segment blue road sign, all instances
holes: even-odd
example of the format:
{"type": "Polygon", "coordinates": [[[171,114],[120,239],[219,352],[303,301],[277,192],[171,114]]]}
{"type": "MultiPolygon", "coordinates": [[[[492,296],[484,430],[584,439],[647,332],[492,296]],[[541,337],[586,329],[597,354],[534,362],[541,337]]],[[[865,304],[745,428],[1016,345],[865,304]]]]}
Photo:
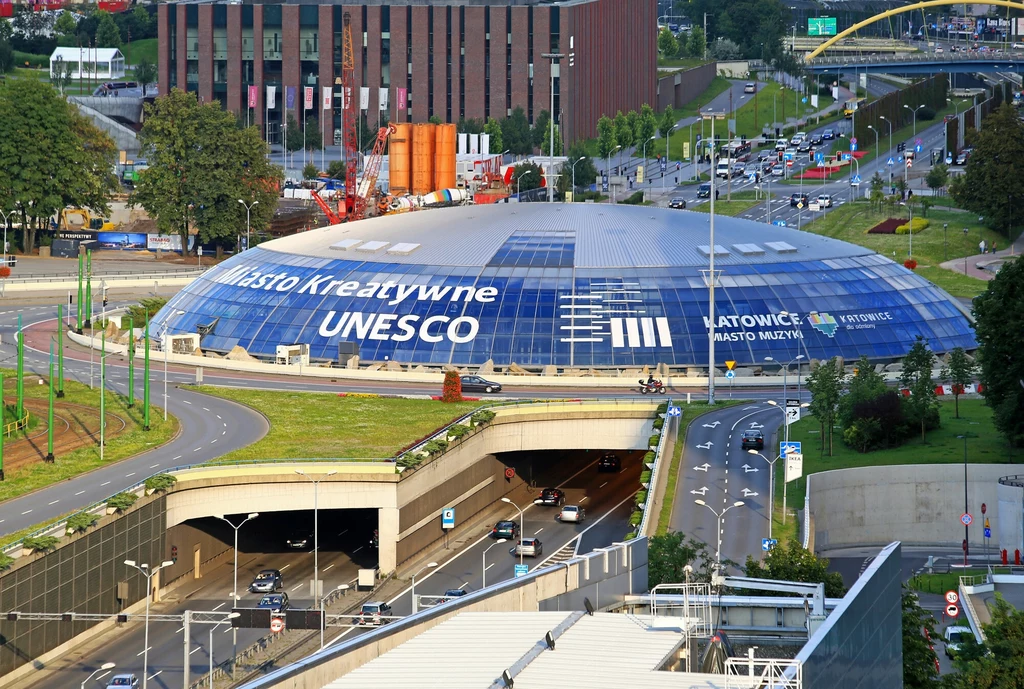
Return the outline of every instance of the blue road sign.
{"type": "Polygon", "coordinates": [[[815,164],[818,168],[822,168],[825,167],[825,162],[823,161],[819,161],[815,164]]]}
{"type": "Polygon", "coordinates": [[[794,154],[786,152],[785,154],[784,152],[784,160],[793,160],[794,158],[794,154]]]}
{"type": "Polygon", "coordinates": [[[660,172],[665,173],[667,169],[667,160],[668,159],[662,158],[660,162],[660,172]]]}
{"type": "Polygon", "coordinates": [[[920,153],[922,150],[922,146],[919,144],[915,146],[915,151],[916,153],[920,153]]]}
{"type": "Polygon", "coordinates": [[[667,416],[681,416],[681,407],[677,406],[669,406],[667,410],[667,416]]]}
{"type": "Polygon", "coordinates": [[[843,161],[847,161],[851,159],[851,154],[843,151],[842,155],[842,159],[843,161]]]}
{"type": "Polygon", "coordinates": [[[788,447],[785,442],[780,442],[780,455],[784,456],[788,453],[802,454],[802,443],[798,441],[789,441],[788,447]]]}
{"type": "Polygon", "coordinates": [[[748,176],[748,180],[752,182],[756,182],[757,178],[757,177],[756,173],[750,173],[748,176]]]}
{"type": "Polygon", "coordinates": [[[859,184],[861,181],[861,176],[859,175],[854,175],[850,182],[853,184],[859,184]]]}
{"type": "Polygon", "coordinates": [[[735,376],[735,372],[730,370],[726,372],[725,377],[731,380],[736,377],[735,376]]]}
{"type": "Polygon", "coordinates": [[[782,227],[786,227],[787,225],[785,220],[776,220],[771,224],[782,227]]]}
{"type": "Polygon", "coordinates": [[[444,508],[442,511],[442,529],[453,529],[455,525],[455,508],[444,508]]]}
{"type": "Polygon", "coordinates": [[[985,527],[984,532],[984,538],[991,538],[991,530],[989,527],[985,527]]]}
{"type": "Polygon", "coordinates": [[[609,192],[609,179],[607,174],[604,175],[602,175],[602,179],[601,183],[603,192],[609,192]]]}
{"type": "Polygon", "coordinates": [[[777,539],[762,538],[761,543],[762,551],[768,552],[774,547],[776,546],[778,542],[777,539]]]}
{"type": "Polygon", "coordinates": [[[895,165],[895,161],[893,157],[889,157],[886,164],[891,167],[895,165]]]}
{"type": "Polygon", "coordinates": [[[850,147],[851,152],[856,151],[857,149],[857,145],[856,143],[852,143],[851,142],[850,147]]]}
{"type": "Polygon", "coordinates": [[[806,104],[808,100],[806,96],[803,96],[801,100],[802,103],[806,104]]]}
{"type": "Polygon", "coordinates": [[[523,564],[514,564],[514,577],[519,578],[527,575],[529,570],[529,565],[523,564]]]}
{"type": "Polygon", "coordinates": [[[815,153],[815,160],[819,162],[825,161],[824,160],[824,153],[820,152],[816,152],[818,153],[815,153]]]}

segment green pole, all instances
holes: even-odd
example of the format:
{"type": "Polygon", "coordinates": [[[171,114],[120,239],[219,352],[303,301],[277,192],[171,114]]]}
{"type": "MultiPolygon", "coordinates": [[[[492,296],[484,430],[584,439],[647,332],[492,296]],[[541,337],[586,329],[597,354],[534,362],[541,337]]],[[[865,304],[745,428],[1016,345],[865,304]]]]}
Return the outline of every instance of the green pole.
{"type": "Polygon", "coordinates": [[[150,421],[150,335],[149,330],[148,311],[146,315],[144,353],[144,421],[143,426],[146,431],[150,430],[151,426],[150,421]]]}
{"type": "Polygon", "coordinates": [[[104,458],[105,436],[105,329],[101,334],[101,347],[100,362],[101,376],[100,399],[100,459],[102,464],[104,458]]]}
{"type": "Polygon", "coordinates": [[[17,361],[17,420],[24,418],[24,348],[22,324],[22,317],[19,313],[18,320],[18,338],[17,361]]]}
{"type": "Polygon", "coordinates": [[[91,259],[92,261],[91,254],[91,250],[87,250],[86,255],[86,266],[87,274],[91,277],[92,268],[91,259]]]}
{"type": "Polygon", "coordinates": [[[128,317],[128,335],[129,333],[127,356],[128,354],[128,397],[129,395],[128,407],[132,408],[135,402],[134,389],[134,365],[135,347],[133,327],[133,319],[128,317]]]}
{"type": "Polygon", "coordinates": [[[53,442],[54,438],[53,432],[54,424],[54,396],[53,375],[54,369],[53,344],[52,339],[50,344],[49,365],[48,390],[48,417],[47,442],[48,452],[45,461],[50,463],[54,462],[53,442]]]}
{"type": "Polygon", "coordinates": [[[57,333],[58,339],[58,383],[57,398],[64,398],[64,389],[63,385],[64,375],[64,357],[63,334],[65,325],[63,321],[63,304],[58,305],[58,329],[57,333]]]}
{"type": "Polygon", "coordinates": [[[87,275],[86,278],[85,309],[85,328],[91,328],[92,304],[91,275],[87,275]]]}
{"type": "Polygon", "coordinates": [[[83,297],[84,257],[80,251],[79,255],[78,278],[78,297],[76,305],[77,311],[76,331],[80,334],[82,333],[83,325],[82,317],[83,313],[82,303],[83,297]]]}
{"type": "Polygon", "coordinates": [[[5,428],[6,419],[5,416],[5,405],[3,399],[3,378],[2,371],[0,371],[0,481],[5,480],[3,465],[3,454],[5,435],[6,435],[5,428]]]}

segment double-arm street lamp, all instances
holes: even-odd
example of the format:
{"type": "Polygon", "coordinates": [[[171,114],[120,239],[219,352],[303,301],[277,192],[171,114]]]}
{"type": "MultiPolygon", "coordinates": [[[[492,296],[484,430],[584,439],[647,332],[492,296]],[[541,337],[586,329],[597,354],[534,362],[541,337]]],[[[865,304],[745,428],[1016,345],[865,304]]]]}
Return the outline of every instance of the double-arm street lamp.
{"type": "Polygon", "coordinates": [[[152,597],[152,579],[161,569],[174,565],[173,561],[165,561],[151,570],[148,564],[137,564],[135,560],[125,559],[124,564],[137,570],[146,578],[146,591],[145,626],[144,639],[142,685],[143,689],[146,689],[148,682],[148,655],[149,645],[148,628],[150,604],[152,597]]]}
{"type": "Polygon", "coordinates": [[[92,680],[94,676],[103,671],[108,671],[115,667],[115,663],[111,662],[107,662],[102,665],[91,673],[86,680],[81,683],[81,689],[85,689],[88,682],[92,680]]]}
{"type": "MultiPolygon", "coordinates": [[[[524,511],[515,503],[507,497],[503,497],[500,501],[510,504],[518,510],[520,515],[520,542],[525,535],[524,511]]],[[[519,549],[520,561],[521,566],[523,563],[523,553],[522,548],[519,549]]]]}
{"type": "Polygon", "coordinates": [[[576,186],[575,183],[575,167],[578,163],[587,159],[587,156],[582,156],[574,162],[571,167],[572,177],[572,186],[573,200],[575,201],[576,186]]]}
{"type": "Polygon", "coordinates": [[[320,633],[320,648],[322,649],[324,645],[324,626],[323,598],[321,595],[321,590],[319,578],[318,557],[319,552],[318,545],[318,487],[320,482],[329,477],[338,473],[336,470],[329,471],[318,478],[314,478],[301,470],[295,470],[295,473],[311,481],[314,485],[314,577],[313,584],[314,600],[316,603],[316,608],[320,610],[321,614],[320,633]]]}
{"type": "Polygon", "coordinates": [[[718,571],[721,567],[722,522],[725,513],[734,508],[743,506],[745,501],[736,501],[719,512],[709,505],[702,499],[696,499],[695,504],[703,506],[710,510],[716,517],[717,523],[716,530],[717,538],[716,561],[718,571]]]}
{"type": "MultiPolygon", "coordinates": [[[[241,527],[248,521],[256,518],[260,515],[258,512],[249,513],[237,526],[223,515],[214,515],[228,524],[234,530],[234,554],[233,577],[232,607],[235,607],[240,597],[237,592],[238,556],[238,534],[241,527]]],[[[237,657],[237,628],[233,628],[233,657],[237,657]]],[[[211,648],[211,657],[212,655],[212,646],[211,648]]]]}
{"type": "Polygon", "coordinates": [[[917,112],[922,108],[926,106],[923,103],[915,108],[911,108],[908,104],[904,104],[904,108],[911,110],[913,113],[913,134],[916,138],[916,120],[917,112]]]}
{"type": "Polygon", "coordinates": [[[238,198],[238,202],[243,205],[246,209],[246,250],[250,249],[250,214],[253,207],[259,203],[258,201],[254,200],[251,204],[247,204],[244,200],[238,198]]]}
{"type": "Polygon", "coordinates": [[[417,576],[428,569],[434,568],[438,566],[438,562],[429,562],[415,573],[412,577],[411,590],[411,599],[412,613],[415,614],[418,612],[418,603],[415,592],[416,578],[417,576]]]}

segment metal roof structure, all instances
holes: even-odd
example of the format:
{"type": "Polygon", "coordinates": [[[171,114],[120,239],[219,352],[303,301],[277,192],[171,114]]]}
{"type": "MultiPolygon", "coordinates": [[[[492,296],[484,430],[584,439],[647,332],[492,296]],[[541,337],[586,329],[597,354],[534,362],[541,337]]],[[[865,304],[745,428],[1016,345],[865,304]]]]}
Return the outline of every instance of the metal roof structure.
{"type": "MultiPolygon", "coordinates": [[[[370,262],[446,266],[484,266],[511,240],[533,236],[543,239],[554,236],[574,245],[569,265],[578,268],[657,267],[706,266],[708,259],[709,214],[679,210],[603,204],[568,204],[524,203],[481,205],[419,211],[330,226],[261,244],[260,249],[303,256],[341,258],[348,252],[354,259],[370,262]],[[390,247],[420,245],[399,254],[390,247]]],[[[735,218],[716,216],[716,262],[719,266],[775,264],[791,261],[826,260],[875,254],[866,248],[807,232],[735,218]]]]}

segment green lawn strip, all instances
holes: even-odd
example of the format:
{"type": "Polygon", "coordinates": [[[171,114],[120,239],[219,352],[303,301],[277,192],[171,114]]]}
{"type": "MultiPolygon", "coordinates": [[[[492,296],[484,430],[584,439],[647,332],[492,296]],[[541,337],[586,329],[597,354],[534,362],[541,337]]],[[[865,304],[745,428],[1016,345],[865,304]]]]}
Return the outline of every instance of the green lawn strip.
{"type": "Polygon", "coordinates": [[[659,55],[658,62],[658,67],[677,67],[683,69],[689,69],[701,66],[709,62],[699,58],[665,58],[659,55]]]}
{"type": "MultiPolygon", "coordinates": [[[[5,469],[5,481],[0,482],[0,501],[11,499],[155,448],[171,440],[178,431],[177,419],[169,415],[167,422],[163,420],[162,410],[151,406],[151,431],[142,430],[142,399],[137,399],[135,407],[128,409],[126,398],[107,390],[106,397],[107,428],[112,431],[122,425],[113,416],[123,418],[127,425],[124,431],[106,437],[103,462],[100,461],[98,444],[85,446],[67,453],[57,452],[54,464],[37,462],[24,466],[5,469]]],[[[87,385],[68,380],[65,384],[65,399],[56,401],[88,406],[99,411],[99,388],[90,390],[87,385]]],[[[37,383],[38,376],[26,374],[24,389],[26,398],[45,399],[48,394],[48,387],[37,383]]],[[[5,402],[10,406],[16,398],[9,382],[5,387],[5,402]]],[[[45,448],[47,439],[44,435],[33,440],[38,445],[45,448]]],[[[13,380],[14,372],[4,374],[7,381],[13,380]]],[[[58,405],[54,413],[67,415],[58,405]]]]}
{"type": "Polygon", "coordinates": [[[252,390],[203,387],[202,392],[241,403],[261,412],[270,421],[270,429],[265,437],[246,447],[230,452],[216,461],[265,459],[320,458],[388,458],[415,441],[446,425],[464,414],[486,404],[482,401],[447,404],[435,400],[342,396],[332,394],[252,390]]]}
{"type": "MultiPolygon", "coordinates": [[[[960,578],[962,576],[979,576],[985,574],[987,570],[975,569],[954,572],[929,574],[925,573],[913,576],[907,582],[909,588],[923,593],[942,594],[950,590],[958,590],[960,578]]],[[[1004,572],[1010,572],[1007,567],[1004,572]]],[[[1004,568],[996,568],[997,571],[1004,568]]]]}
{"type": "MultiPolygon", "coordinates": [[[[680,108],[674,110],[675,118],[680,119],[697,116],[700,108],[705,107],[715,98],[725,92],[732,87],[732,81],[721,76],[715,76],[707,88],[689,103],[680,108]]],[[[681,151],[681,142],[686,139],[680,138],[676,144],[676,136],[678,132],[690,127],[685,127],[674,133],[671,139],[671,156],[673,160],[681,151]]],[[[699,122],[694,128],[699,128],[699,122]]]]}
{"type": "MultiPolygon", "coordinates": [[[[750,191],[732,192],[732,201],[726,200],[726,194],[723,190],[718,200],[715,203],[715,215],[736,216],[762,203],[760,199],[755,198],[755,192],[750,191]]],[[[709,213],[711,204],[708,202],[694,207],[694,211],[709,213]]]]}
{"type": "MultiPolygon", "coordinates": [[[[808,417],[790,426],[790,440],[803,442],[803,475],[837,469],[908,464],[964,463],[964,440],[956,437],[965,433],[973,434],[967,440],[968,464],[1008,463],[1019,460],[1002,436],[994,429],[991,410],[981,399],[960,399],[960,419],[954,419],[954,401],[941,401],[939,408],[941,427],[928,433],[927,443],[922,443],[918,434],[898,448],[867,453],[860,453],[846,446],[841,440],[841,432],[837,427],[833,445],[833,457],[823,455],[818,420],[808,417]]],[[[795,510],[803,507],[806,483],[803,478],[790,483],[788,490],[788,502],[795,510]]],[[[781,470],[781,460],[775,464],[781,470]]]]}
{"type": "Polygon", "coordinates": [[[983,293],[987,288],[988,282],[950,270],[936,266],[919,266],[915,270],[915,272],[955,297],[973,298],[983,293]]]}
{"type": "Polygon", "coordinates": [[[121,47],[121,52],[125,55],[126,61],[126,66],[135,65],[139,63],[142,58],[146,58],[149,62],[155,66],[158,64],[158,38],[149,38],[132,41],[121,47]]]}

